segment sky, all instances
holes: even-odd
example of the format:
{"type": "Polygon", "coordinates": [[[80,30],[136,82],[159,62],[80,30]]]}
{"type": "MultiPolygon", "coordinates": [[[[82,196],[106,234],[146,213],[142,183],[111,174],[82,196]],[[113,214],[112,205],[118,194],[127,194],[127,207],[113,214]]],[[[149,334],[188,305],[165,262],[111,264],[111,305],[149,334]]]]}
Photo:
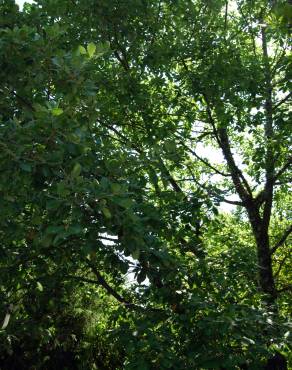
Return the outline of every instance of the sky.
{"type": "Polygon", "coordinates": [[[34,1],[32,0],[15,0],[15,3],[19,5],[20,11],[23,7],[23,5],[26,1],[26,3],[31,3],[34,1]]]}

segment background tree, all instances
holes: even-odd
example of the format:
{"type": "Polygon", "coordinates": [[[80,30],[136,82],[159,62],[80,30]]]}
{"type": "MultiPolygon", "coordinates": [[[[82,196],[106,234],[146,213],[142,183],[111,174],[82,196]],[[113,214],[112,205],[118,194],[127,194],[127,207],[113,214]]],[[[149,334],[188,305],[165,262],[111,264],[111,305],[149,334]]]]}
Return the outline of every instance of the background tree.
{"type": "Polygon", "coordinates": [[[76,321],[81,317],[67,308],[73,294],[80,299],[79,313],[85,320],[84,299],[90,286],[93,305],[98,300],[108,306],[103,318],[104,326],[85,329],[103,336],[114,352],[112,359],[101,348],[100,357],[88,355],[96,348],[93,343],[83,351],[86,338],[78,328],[71,333],[79,338],[76,345],[69,341],[71,364],[78,366],[81,352],[90,368],[96,367],[138,369],[239,368],[243,366],[259,369],[275,349],[287,351],[289,336],[287,324],[290,285],[283,273],[289,266],[288,238],[290,233],[288,208],[289,154],[289,55],[288,50],[290,6],[284,3],[273,7],[265,2],[187,1],[59,1],[38,1],[19,12],[13,1],[1,2],[1,149],[1,291],[3,316],[11,310],[11,319],[2,332],[4,356],[16,357],[16,339],[26,337],[33,327],[38,333],[28,347],[20,347],[18,357],[28,358],[29,367],[53,366],[58,347],[66,347],[67,339],[58,344],[59,332],[63,324],[62,309],[76,321]],[[235,216],[218,216],[217,205],[223,201],[239,206],[235,216]],[[213,162],[201,149],[221,149],[222,157],[213,162]],[[33,357],[34,343],[41,343],[39,356],[33,357]],[[126,282],[125,273],[133,273],[132,284],[126,282]],[[48,329],[50,334],[48,341],[44,334],[48,329]],[[237,193],[236,200],[227,197],[237,193]]]}

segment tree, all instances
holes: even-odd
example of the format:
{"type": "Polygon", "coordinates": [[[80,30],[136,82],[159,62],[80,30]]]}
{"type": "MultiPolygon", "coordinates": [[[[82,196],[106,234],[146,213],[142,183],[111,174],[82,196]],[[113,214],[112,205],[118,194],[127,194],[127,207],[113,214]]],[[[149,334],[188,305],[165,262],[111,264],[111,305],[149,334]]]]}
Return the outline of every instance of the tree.
{"type": "MultiPolygon", "coordinates": [[[[13,1],[1,2],[1,81],[1,176],[2,209],[1,218],[1,294],[3,301],[25,312],[24,317],[33,315],[27,301],[34,299],[37,314],[60,286],[68,286],[67,298],[71,288],[85,283],[100,287],[120,304],[112,309],[111,315],[116,327],[107,339],[123,350],[125,368],[234,368],[245,363],[258,369],[270,349],[270,341],[283,346],[286,327],[281,321],[288,316],[284,308],[277,312],[276,302],[284,292],[285,302],[290,285],[277,286],[275,278],[286,265],[287,242],[291,231],[286,203],[291,159],[289,155],[289,67],[291,56],[288,52],[290,5],[285,3],[275,6],[260,0],[251,3],[218,1],[99,1],[38,1],[19,12],[13,1]],[[255,249],[249,237],[247,249],[239,229],[234,227],[241,248],[234,255],[236,270],[224,256],[219,230],[224,229],[225,217],[217,217],[217,204],[226,202],[239,206],[237,222],[253,233],[255,249]],[[202,146],[219,148],[223,156],[221,161],[213,161],[199,152],[202,146]],[[280,218],[281,230],[276,230],[276,240],[272,239],[273,223],[280,218]],[[125,274],[131,270],[136,279],[129,285],[125,284],[125,274]],[[215,241],[209,230],[217,230],[215,241]],[[250,267],[258,273],[246,274],[250,267]],[[237,193],[236,201],[227,197],[237,193]],[[213,255],[220,254],[219,265],[213,255]],[[238,263],[244,255],[245,265],[238,263]],[[280,261],[272,261],[283,254],[280,261]]],[[[230,251],[235,247],[226,241],[230,251]]]]}

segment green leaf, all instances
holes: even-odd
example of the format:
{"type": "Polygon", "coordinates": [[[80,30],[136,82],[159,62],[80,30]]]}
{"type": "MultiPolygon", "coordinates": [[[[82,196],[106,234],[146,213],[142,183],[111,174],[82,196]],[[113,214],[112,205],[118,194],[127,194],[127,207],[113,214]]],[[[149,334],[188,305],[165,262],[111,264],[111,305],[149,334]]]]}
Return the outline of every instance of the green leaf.
{"type": "Polygon", "coordinates": [[[107,42],[103,43],[102,42],[97,44],[96,53],[97,57],[101,56],[106,53],[109,49],[110,48],[110,44],[107,40],[107,42]]]}
{"type": "Polygon", "coordinates": [[[101,209],[104,215],[107,219],[110,219],[112,216],[110,210],[106,207],[105,207],[101,208],[101,209]]]}
{"type": "Polygon", "coordinates": [[[87,54],[87,52],[85,48],[83,46],[79,45],[78,48],[78,50],[79,54],[83,55],[87,54]]]}
{"type": "Polygon", "coordinates": [[[96,46],[95,44],[91,42],[91,43],[88,44],[87,48],[87,52],[90,58],[92,58],[96,50],[96,46]]]}
{"type": "Polygon", "coordinates": [[[60,200],[56,199],[50,199],[46,202],[46,206],[47,210],[49,210],[58,209],[62,203],[61,202],[60,200]]]}
{"type": "Polygon", "coordinates": [[[41,283],[40,283],[38,280],[36,284],[37,286],[37,290],[41,292],[43,291],[43,287],[41,283]]]}
{"type": "Polygon", "coordinates": [[[165,149],[169,152],[175,152],[176,150],[176,143],[173,141],[166,141],[165,144],[165,149]]]}
{"type": "Polygon", "coordinates": [[[81,167],[80,163],[76,163],[73,168],[71,172],[71,176],[74,178],[78,177],[80,174],[82,169],[82,165],[81,167]]]}
{"type": "Polygon", "coordinates": [[[27,172],[31,172],[32,168],[30,164],[28,163],[22,163],[24,162],[20,163],[20,168],[25,171],[27,172]]]}
{"type": "Polygon", "coordinates": [[[45,235],[41,240],[41,245],[45,246],[43,247],[48,247],[52,244],[53,240],[53,236],[51,235],[45,235]]]}
{"type": "Polygon", "coordinates": [[[63,182],[61,182],[57,184],[57,191],[58,195],[63,196],[67,196],[70,192],[67,188],[65,183],[63,182]]]}
{"type": "Polygon", "coordinates": [[[119,194],[121,191],[121,185],[120,185],[117,183],[111,183],[111,189],[114,194],[119,194]]]}
{"type": "Polygon", "coordinates": [[[53,116],[58,116],[62,114],[63,114],[63,109],[59,108],[54,108],[50,110],[52,111],[51,112],[53,116]]]}
{"type": "Polygon", "coordinates": [[[129,198],[125,198],[123,199],[119,199],[117,202],[120,206],[126,209],[129,209],[132,205],[132,200],[129,198]]]}
{"type": "Polygon", "coordinates": [[[77,235],[82,233],[83,231],[83,227],[80,225],[71,225],[66,232],[66,236],[77,235]]]}
{"type": "Polygon", "coordinates": [[[134,259],[138,260],[140,255],[140,251],[141,250],[137,249],[133,251],[132,254],[133,259],[134,259]]]}

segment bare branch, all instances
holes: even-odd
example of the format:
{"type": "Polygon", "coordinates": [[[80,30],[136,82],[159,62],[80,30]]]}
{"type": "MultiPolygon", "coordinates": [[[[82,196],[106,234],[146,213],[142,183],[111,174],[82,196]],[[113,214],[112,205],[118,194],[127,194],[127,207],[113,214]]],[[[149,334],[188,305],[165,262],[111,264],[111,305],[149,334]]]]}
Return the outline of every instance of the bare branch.
{"type": "Polygon", "coordinates": [[[208,167],[214,171],[215,173],[225,177],[231,177],[231,174],[222,172],[213,166],[206,160],[201,157],[192,149],[187,146],[184,142],[180,141],[180,144],[185,148],[199,160],[203,163],[208,167]]]}
{"type": "Polygon", "coordinates": [[[117,238],[116,239],[102,236],[98,236],[98,239],[105,240],[117,243],[119,242],[117,238]]]}
{"type": "Polygon", "coordinates": [[[159,161],[160,163],[162,168],[160,169],[163,171],[172,187],[175,192],[179,193],[183,193],[183,191],[182,189],[176,181],[172,176],[169,171],[168,169],[160,157],[159,156],[159,161]]]}
{"type": "Polygon", "coordinates": [[[67,275],[67,277],[72,278],[79,281],[96,285],[101,286],[111,295],[119,302],[125,305],[125,307],[130,308],[143,308],[139,306],[129,302],[121,296],[116,292],[107,284],[103,278],[103,283],[97,280],[87,278],[80,276],[67,275]]]}
{"type": "Polygon", "coordinates": [[[27,107],[32,111],[34,112],[35,110],[32,104],[27,100],[18,94],[14,91],[12,89],[11,94],[13,95],[19,100],[27,107]]]}
{"type": "Polygon", "coordinates": [[[278,109],[277,108],[288,100],[290,100],[288,99],[292,96],[292,92],[289,93],[289,94],[277,103],[274,107],[274,109],[278,109]]]}
{"type": "Polygon", "coordinates": [[[280,263],[278,268],[276,272],[274,274],[274,278],[276,278],[279,274],[281,270],[284,265],[285,262],[290,255],[290,253],[288,254],[284,257],[280,263]]]}
{"type": "MultiPolygon", "coordinates": [[[[191,171],[193,181],[201,188],[206,191],[208,195],[211,195],[219,201],[234,205],[243,206],[244,206],[244,203],[239,201],[232,201],[227,199],[215,192],[207,186],[205,184],[201,184],[195,177],[192,173],[191,171]]],[[[188,169],[190,170],[189,167],[188,169]]]]}
{"type": "Polygon", "coordinates": [[[239,201],[232,201],[222,197],[221,196],[217,196],[220,202],[224,202],[230,204],[240,206],[244,206],[244,203],[239,201]]]}
{"type": "Polygon", "coordinates": [[[114,52],[114,56],[115,55],[117,59],[125,70],[128,71],[129,71],[129,67],[125,59],[121,58],[121,56],[120,56],[118,51],[115,50],[114,52]]]}
{"type": "Polygon", "coordinates": [[[136,304],[129,301],[123,297],[112,288],[106,281],[97,269],[93,263],[92,263],[88,260],[86,260],[87,265],[88,265],[95,276],[96,276],[97,280],[87,278],[80,276],[68,275],[68,277],[81,281],[101,286],[106,290],[108,294],[114,297],[119,303],[123,304],[126,308],[136,310],[140,310],[156,312],[163,312],[163,310],[158,308],[150,307],[144,307],[136,304]]]}
{"type": "Polygon", "coordinates": [[[292,163],[292,155],[288,160],[286,164],[277,172],[273,179],[274,182],[287,170],[292,163]]]}
{"type": "Polygon", "coordinates": [[[222,151],[225,159],[230,170],[232,179],[236,189],[239,195],[243,202],[250,201],[252,198],[252,192],[249,185],[242,172],[236,164],[232,153],[228,135],[227,133],[227,129],[223,127],[216,128],[215,120],[214,120],[211,109],[209,100],[206,94],[202,93],[206,103],[207,112],[209,119],[214,131],[218,144],[222,151]]]}
{"type": "Polygon", "coordinates": [[[283,244],[291,233],[292,231],[292,223],[286,230],[279,241],[276,244],[271,250],[270,253],[271,254],[275,253],[278,248],[283,244]]]}
{"type": "Polygon", "coordinates": [[[265,167],[265,184],[264,189],[265,197],[265,201],[263,209],[262,222],[262,229],[267,230],[269,226],[271,215],[273,199],[273,191],[275,168],[275,154],[272,140],[274,135],[273,122],[273,108],[272,91],[273,91],[271,82],[272,80],[269,60],[268,49],[268,44],[266,34],[266,30],[264,26],[261,28],[262,44],[262,52],[264,69],[265,83],[265,118],[264,131],[266,144],[265,167]]]}
{"type": "Polygon", "coordinates": [[[85,278],[78,276],[71,276],[71,277],[76,279],[82,281],[102,286],[107,292],[109,295],[113,296],[116,300],[124,305],[128,308],[139,308],[141,307],[129,301],[123,297],[110,286],[103,277],[97,269],[92,263],[87,260],[86,262],[95,276],[96,280],[85,278]]]}
{"type": "Polygon", "coordinates": [[[225,5],[225,13],[224,26],[225,32],[227,29],[228,13],[228,0],[226,0],[225,5]]]}

